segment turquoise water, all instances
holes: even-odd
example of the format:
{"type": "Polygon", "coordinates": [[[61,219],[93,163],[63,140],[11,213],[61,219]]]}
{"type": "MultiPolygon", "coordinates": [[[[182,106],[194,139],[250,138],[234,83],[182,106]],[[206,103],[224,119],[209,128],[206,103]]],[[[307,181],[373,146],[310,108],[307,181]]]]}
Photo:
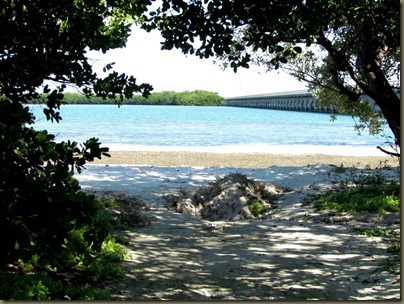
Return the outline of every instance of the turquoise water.
{"type": "MultiPolygon", "coordinates": [[[[51,133],[57,135],[57,142],[68,139],[81,142],[91,137],[97,137],[105,145],[117,150],[127,150],[145,147],[220,147],[231,146],[235,147],[312,146],[320,145],[325,146],[374,147],[378,145],[384,145],[385,137],[368,135],[366,130],[360,137],[354,127],[354,120],[349,116],[338,116],[336,121],[332,122],[329,114],[243,108],[227,107],[148,106],[124,105],[120,107],[113,105],[66,105],[61,108],[61,115],[63,119],[59,124],[47,122],[43,114],[41,106],[31,106],[36,118],[35,129],[46,129],[51,133]]],[[[390,130],[386,128],[386,134],[391,135],[390,130]]]]}

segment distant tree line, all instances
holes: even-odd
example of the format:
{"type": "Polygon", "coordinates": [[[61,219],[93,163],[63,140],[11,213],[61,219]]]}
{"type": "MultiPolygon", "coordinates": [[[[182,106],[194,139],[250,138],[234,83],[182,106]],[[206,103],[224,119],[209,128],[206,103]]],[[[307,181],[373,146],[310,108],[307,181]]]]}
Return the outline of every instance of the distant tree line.
{"type": "MultiPolygon", "coordinates": [[[[147,99],[141,95],[135,95],[130,98],[125,98],[122,102],[122,104],[144,105],[175,105],[198,106],[220,106],[224,100],[224,98],[215,93],[201,90],[197,90],[193,91],[187,91],[181,92],[167,91],[152,93],[147,99]]],[[[101,97],[94,97],[88,98],[84,95],[79,93],[64,93],[64,97],[63,101],[69,104],[114,104],[116,101],[112,99],[104,99],[101,97]]]]}

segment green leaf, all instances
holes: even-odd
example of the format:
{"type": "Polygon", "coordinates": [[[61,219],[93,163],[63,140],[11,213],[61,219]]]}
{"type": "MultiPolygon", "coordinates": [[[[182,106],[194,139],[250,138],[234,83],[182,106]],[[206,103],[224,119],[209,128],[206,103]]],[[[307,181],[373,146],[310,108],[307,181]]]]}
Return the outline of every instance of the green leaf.
{"type": "Polygon", "coordinates": [[[294,46],[296,47],[293,47],[294,51],[297,53],[302,53],[302,48],[298,46],[294,46]]]}
{"type": "Polygon", "coordinates": [[[36,139],[41,142],[43,142],[47,140],[48,134],[46,130],[38,132],[37,136],[36,134],[36,139]]]}

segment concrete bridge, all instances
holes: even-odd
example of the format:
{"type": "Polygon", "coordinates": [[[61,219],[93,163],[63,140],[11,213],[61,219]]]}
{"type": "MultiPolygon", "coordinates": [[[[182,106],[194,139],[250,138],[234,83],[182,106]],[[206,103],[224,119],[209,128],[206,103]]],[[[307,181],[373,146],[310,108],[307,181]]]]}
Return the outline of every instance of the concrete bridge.
{"type": "MultiPolygon", "coordinates": [[[[294,91],[255,95],[226,98],[223,104],[224,106],[243,107],[271,109],[296,111],[316,112],[331,113],[339,113],[334,107],[322,107],[316,104],[319,103],[308,90],[300,90],[298,91],[294,91]]],[[[380,110],[375,104],[374,101],[367,96],[364,96],[363,99],[368,101],[375,109],[380,110]]]]}

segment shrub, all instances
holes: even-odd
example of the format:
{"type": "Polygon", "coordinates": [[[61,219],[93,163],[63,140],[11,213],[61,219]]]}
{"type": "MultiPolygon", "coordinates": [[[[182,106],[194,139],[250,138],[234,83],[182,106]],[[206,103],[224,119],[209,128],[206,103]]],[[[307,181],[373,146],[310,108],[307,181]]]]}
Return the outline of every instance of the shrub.
{"type": "Polygon", "coordinates": [[[1,299],[16,300],[50,300],[61,299],[84,300],[110,300],[108,293],[88,283],[82,285],[76,284],[64,284],[60,281],[52,279],[47,272],[27,274],[11,274],[4,271],[0,271],[0,295],[1,299]]]}
{"type": "Polygon", "coordinates": [[[52,281],[50,277],[46,273],[34,274],[30,275],[20,274],[9,274],[4,271],[0,271],[0,295],[2,299],[19,300],[50,300],[50,291],[59,292],[62,287],[62,283],[52,281]]]}
{"type": "Polygon", "coordinates": [[[384,214],[387,212],[399,212],[400,210],[399,185],[395,183],[381,185],[377,184],[356,188],[343,190],[335,193],[316,196],[314,207],[318,210],[333,210],[341,212],[357,213],[358,212],[367,211],[371,213],[384,214]]]}
{"type": "Polygon", "coordinates": [[[259,215],[264,214],[268,211],[267,210],[263,204],[257,200],[253,200],[249,203],[248,207],[251,212],[254,216],[258,216],[259,215]]]}
{"type": "MultiPolygon", "coordinates": [[[[86,162],[107,154],[108,148],[101,148],[97,139],[93,138],[80,145],[75,142],[69,142],[56,143],[54,135],[49,134],[45,131],[37,131],[28,126],[34,119],[28,108],[18,103],[3,99],[0,104],[0,231],[7,232],[2,234],[2,242],[0,248],[0,258],[3,263],[12,262],[21,259],[26,260],[35,254],[41,260],[60,265],[64,263],[65,240],[69,238],[69,233],[87,225],[95,225],[97,211],[99,207],[99,203],[94,196],[88,195],[80,191],[79,183],[73,176],[75,171],[80,171],[86,162]]],[[[97,233],[90,233],[83,235],[87,243],[93,243],[93,248],[100,246],[106,234],[97,228],[97,233]]]]}
{"type": "Polygon", "coordinates": [[[111,215],[100,209],[95,217],[101,217],[103,222],[111,222],[108,224],[104,223],[107,235],[102,242],[100,248],[93,250],[93,243],[89,243],[84,236],[88,232],[94,230],[93,226],[85,225],[77,230],[70,230],[62,246],[64,250],[58,255],[58,260],[64,260],[63,264],[59,263],[56,267],[49,265],[45,265],[43,260],[36,254],[27,260],[20,259],[12,264],[8,264],[5,271],[0,271],[0,299],[29,300],[69,299],[88,300],[109,300],[109,294],[95,286],[101,281],[122,276],[123,272],[120,263],[126,255],[126,250],[118,244],[116,240],[111,236],[112,230],[109,230],[114,220],[111,215]]]}

